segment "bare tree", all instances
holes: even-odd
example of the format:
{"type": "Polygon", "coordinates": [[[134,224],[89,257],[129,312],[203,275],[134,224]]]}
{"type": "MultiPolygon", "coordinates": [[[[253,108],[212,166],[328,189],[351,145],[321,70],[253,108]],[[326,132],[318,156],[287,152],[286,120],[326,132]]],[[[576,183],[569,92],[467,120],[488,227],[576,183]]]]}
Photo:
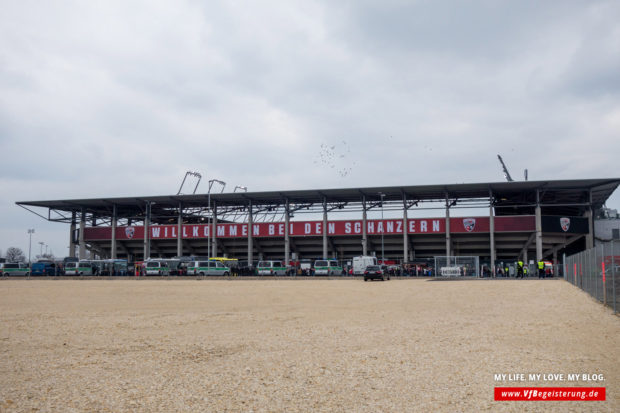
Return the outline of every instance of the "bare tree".
{"type": "Polygon", "coordinates": [[[23,252],[20,248],[12,247],[11,247],[7,249],[6,254],[6,258],[7,262],[25,262],[26,258],[23,252]]]}

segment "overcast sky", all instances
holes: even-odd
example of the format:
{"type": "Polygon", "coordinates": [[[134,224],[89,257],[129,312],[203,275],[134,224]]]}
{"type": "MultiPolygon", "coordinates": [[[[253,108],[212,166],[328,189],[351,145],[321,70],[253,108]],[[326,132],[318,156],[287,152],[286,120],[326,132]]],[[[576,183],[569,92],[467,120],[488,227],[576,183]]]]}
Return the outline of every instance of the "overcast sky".
{"type": "MultiPolygon", "coordinates": [[[[496,155],[501,153],[514,179],[522,179],[526,167],[531,180],[620,177],[620,1],[598,1],[314,1],[48,1],[2,1],[0,17],[0,250],[16,245],[28,253],[28,228],[34,228],[33,257],[44,241],[57,256],[68,255],[69,225],[50,223],[15,205],[15,201],[176,194],[187,170],[203,173],[198,192],[207,192],[207,179],[226,180],[228,191],[241,184],[250,191],[504,181],[496,155]]],[[[620,209],[620,197],[616,192],[607,206],[620,209]]]]}

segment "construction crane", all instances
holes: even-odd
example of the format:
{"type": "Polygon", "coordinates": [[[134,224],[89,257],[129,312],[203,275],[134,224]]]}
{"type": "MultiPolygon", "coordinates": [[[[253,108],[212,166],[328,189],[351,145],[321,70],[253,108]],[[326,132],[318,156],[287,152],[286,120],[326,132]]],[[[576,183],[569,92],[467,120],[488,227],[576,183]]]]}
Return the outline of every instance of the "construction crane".
{"type": "Polygon", "coordinates": [[[498,154],[497,156],[502,166],[503,170],[504,176],[508,182],[512,182],[514,181],[510,175],[504,162],[501,156],[498,154]]]}
{"type": "MultiPolygon", "coordinates": [[[[504,162],[503,161],[502,157],[498,154],[497,156],[502,166],[503,170],[504,176],[508,182],[512,182],[514,181],[510,175],[504,162]]],[[[524,178],[526,182],[528,179],[528,171],[526,168],[524,171],[524,178]]]]}

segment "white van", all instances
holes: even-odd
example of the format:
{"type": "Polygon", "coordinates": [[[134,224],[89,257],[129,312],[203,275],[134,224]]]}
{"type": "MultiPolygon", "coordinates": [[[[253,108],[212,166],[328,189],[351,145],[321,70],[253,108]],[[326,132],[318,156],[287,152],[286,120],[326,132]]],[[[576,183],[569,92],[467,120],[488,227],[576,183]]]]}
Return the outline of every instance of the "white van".
{"type": "Polygon", "coordinates": [[[0,273],[5,276],[26,276],[30,275],[30,269],[27,264],[19,263],[3,263],[3,268],[0,269],[0,273]]]}
{"type": "Polygon", "coordinates": [[[169,276],[170,271],[167,262],[163,260],[159,261],[160,260],[147,260],[145,267],[145,275],[152,275],[169,276]]]}
{"type": "Polygon", "coordinates": [[[259,261],[257,267],[257,271],[258,275],[286,275],[287,269],[281,261],[259,261]]]}
{"type": "Polygon", "coordinates": [[[377,265],[377,261],[376,257],[370,256],[358,256],[353,258],[353,275],[364,275],[367,266],[372,265],[377,265]]]}
{"type": "Polygon", "coordinates": [[[203,276],[207,275],[222,276],[230,276],[230,268],[225,265],[219,261],[193,261],[188,264],[187,271],[188,275],[198,275],[203,276]]]}
{"type": "Polygon", "coordinates": [[[93,267],[91,262],[87,261],[81,261],[77,262],[67,262],[65,265],[65,275],[93,275],[93,267]]]}
{"type": "Polygon", "coordinates": [[[315,275],[328,275],[326,276],[341,275],[343,272],[343,268],[339,265],[337,261],[333,260],[316,260],[314,263],[314,267],[315,275]]]}

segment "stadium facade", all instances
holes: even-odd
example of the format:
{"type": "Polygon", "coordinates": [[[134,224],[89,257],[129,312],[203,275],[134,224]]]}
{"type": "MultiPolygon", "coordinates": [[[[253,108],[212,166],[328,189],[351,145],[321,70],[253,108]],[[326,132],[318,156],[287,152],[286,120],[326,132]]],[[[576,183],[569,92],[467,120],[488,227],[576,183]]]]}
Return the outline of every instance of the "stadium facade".
{"type": "Polygon", "coordinates": [[[354,256],[372,254],[405,263],[437,256],[453,255],[476,256],[489,263],[505,260],[557,260],[562,253],[582,250],[594,246],[594,212],[602,207],[620,183],[620,178],[604,179],[562,180],[334,189],[151,196],[43,201],[24,201],[15,203],[48,220],[69,224],[70,256],[86,257],[87,250],[103,258],[125,258],[139,260],[149,257],[165,257],[195,255],[223,256],[251,261],[261,259],[291,260],[325,258],[349,259],[354,256]],[[390,218],[367,218],[370,212],[385,214],[390,218]],[[432,210],[440,210],[442,217],[423,216],[432,210]],[[462,210],[483,211],[469,216],[462,216],[462,210]]]}

